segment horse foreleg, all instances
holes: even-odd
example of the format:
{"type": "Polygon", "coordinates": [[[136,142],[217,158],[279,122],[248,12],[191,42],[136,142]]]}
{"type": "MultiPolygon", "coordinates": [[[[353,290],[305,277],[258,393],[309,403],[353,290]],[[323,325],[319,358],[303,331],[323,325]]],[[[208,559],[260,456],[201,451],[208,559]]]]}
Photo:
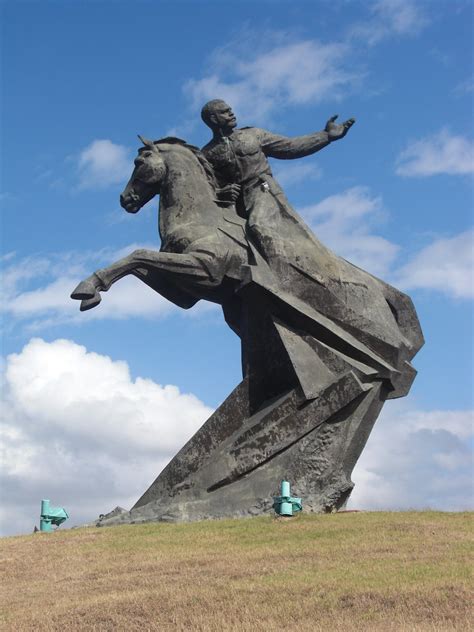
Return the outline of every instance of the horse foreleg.
{"type": "Polygon", "coordinates": [[[82,311],[95,307],[101,300],[100,292],[108,290],[116,282],[125,276],[133,274],[144,281],[148,270],[155,272],[161,272],[168,276],[176,276],[177,280],[181,279],[202,285],[211,285],[215,282],[210,278],[209,271],[203,264],[201,259],[191,254],[168,253],[145,249],[138,249],[125,257],[105,268],[100,269],[79,284],[71,294],[71,298],[82,301],[81,307],[82,311]]]}

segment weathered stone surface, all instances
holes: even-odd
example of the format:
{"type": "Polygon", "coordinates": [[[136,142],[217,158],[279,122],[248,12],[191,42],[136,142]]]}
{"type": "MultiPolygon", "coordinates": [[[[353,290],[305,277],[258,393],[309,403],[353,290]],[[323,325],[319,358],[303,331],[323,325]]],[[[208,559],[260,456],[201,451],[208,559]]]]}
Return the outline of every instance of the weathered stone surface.
{"type": "Polygon", "coordinates": [[[120,199],[126,211],[134,213],[159,193],[161,252],[140,249],[83,281],[72,294],[86,310],[96,306],[111,285],[129,273],[186,310],[203,298],[221,304],[226,322],[241,339],[243,380],[137,501],[131,511],[101,517],[100,525],[153,520],[175,521],[258,514],[269,510],[282,478],[290,479],[294,494],[303,498],[305,510],[331,511],[343,506],[352,489],[351,473],[385,400],[406,395],[417,372],[409,363],[424,342],[412,301],[401,292],[341,258],[324,246],[296,214],[272,174],[266,157],[290,159],[308,155],[343,137],[354,123],[353,118],[338,126],[332,116],[323,131],[291,139],[256,128],[237,129],[234,115],[228,105],[218,100],[203,107],[203,118],[213,131],[213,140],[201,151],[176,138],[166,138],[156,142],[145,141],[137,156],[134,172],[120,199]]]}

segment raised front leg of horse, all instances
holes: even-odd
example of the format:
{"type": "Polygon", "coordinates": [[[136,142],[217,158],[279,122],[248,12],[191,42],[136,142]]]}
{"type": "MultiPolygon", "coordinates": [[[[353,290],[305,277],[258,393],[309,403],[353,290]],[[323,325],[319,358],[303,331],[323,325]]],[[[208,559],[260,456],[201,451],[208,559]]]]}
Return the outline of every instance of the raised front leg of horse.
{"type": "Polygon", "coordinates": [[[209,288],[217,285],[222,281],[214,273],[212,262],[212,257],[206,257],[199,253],[194,254],[161,252],[147,249],[137,249],[130,254],[107,267],[97,271],[80,283],[71,294],[71,298],[81,301],[80,311],[85,311],[97,306],[101,300],[100,292],[107,291],[116,282],[125,276],[132,274],[157,291],[162,294],[161,276],[174,281],[177,285],[184,284],[198,288],[209,288]]]}

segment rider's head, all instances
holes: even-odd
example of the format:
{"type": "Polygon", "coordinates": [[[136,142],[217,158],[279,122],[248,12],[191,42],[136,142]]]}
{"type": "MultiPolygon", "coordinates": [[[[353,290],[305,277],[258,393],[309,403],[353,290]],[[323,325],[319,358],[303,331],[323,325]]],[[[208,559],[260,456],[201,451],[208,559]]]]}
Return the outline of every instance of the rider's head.
{"type": "Polygon", "coordinates": [[[218,99],[210,101],[203,106],[201,113],[202,120],[214,131],[218,131],[229,132],[236,127],[237,123],[236,118],[230,106],[225,101],[218,99]]]}

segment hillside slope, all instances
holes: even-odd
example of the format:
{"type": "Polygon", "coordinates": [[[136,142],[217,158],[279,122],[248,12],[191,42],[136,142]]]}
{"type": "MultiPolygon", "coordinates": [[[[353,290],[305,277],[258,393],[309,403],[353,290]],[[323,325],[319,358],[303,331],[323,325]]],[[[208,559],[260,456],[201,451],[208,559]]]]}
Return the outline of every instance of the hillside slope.
{"type": "Polygon", "coordinates": [[[328,515],[301,515],[291,519],[261,518],[180,524],[152,524],[106,528],[59,529],[56,533],[6,538],[0,541],[2,564],[2,630],[133,630],[270,631],[283,629],[303,631],[334,630],[469,630],[469,557],[472,513],[411,512],[407,513],[344,513],[328,515]]]}

